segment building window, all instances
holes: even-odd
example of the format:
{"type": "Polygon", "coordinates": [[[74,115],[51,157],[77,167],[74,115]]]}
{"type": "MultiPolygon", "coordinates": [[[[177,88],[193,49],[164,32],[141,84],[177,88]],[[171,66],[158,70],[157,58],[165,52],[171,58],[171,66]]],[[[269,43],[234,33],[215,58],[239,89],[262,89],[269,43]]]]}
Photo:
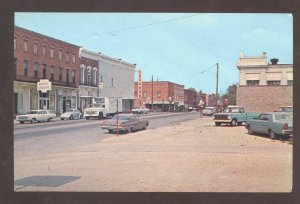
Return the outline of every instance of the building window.
{"type": "Polygon", "coordinates": [[[114,78],[111,78],[111,87],[114,87],[114,78]]]}
{"type": "Polygon", "coordinates": [[[83,82],[84,84],[84,67],[81,67],[81,80],[80,78],[82,84],[83,82]]]}
{"type": "Polygon", "coordinates": [[[37,79],[38,79],[38,63],[36,62],[34,62],[34,78],[37,79]]]}
{"type": "Polygon", "coordinates": [[[97,82],[97,77],[96,79],[97,74],[97,70],[95,70],[97,69],[93,70],[93,82],[95,86],[97,82]]]}
{"type": "Polygon", "coordinates": [[[293,85],[293,80],[288,80],[287,83],[287,85],[293,85]]]}
{"type": "Polygon", "coordinates": [[[145,91],[143,91],[143,97],[146,98],[147,96],[147,92],[145,91]]]}
{"type": "Polygon", "coordinates": [[[75,70],[72,70],[72,82],[75,83],[75,70]]]}
{"type": "Polygon", "coordinates": [[[42,48],[42,55],[45,56],[46,56],[46,48],[45,44],[42,48]]]}
{"type": "Polygon", "coordinates": [[[28,60],[24,60],[24,66],[23,64],[24,72],[24,76],[28,77],[26,76],[28,76],[29,62],[28,60]]]}
{"type": "Polygon", "coordinates": [[[43,79],[46,79],[46,64],[44,64],[42,65],[43,75],[43,79]]]}
{"type": "Polygon", "coordinates": [[[87,78],[87,82],[90,82],[91,78],[90,76],[91,74],[91,68],[88,68],[87,78]]]}
{"type": "Polygon", "coordinates": [[[34,55],[37,55],[38,53],[38,44],[36,43],[34,43],[33,47],[33,51],[34,55]]]}
{"type": "Polygon", "coordinates": [[[103,83],[103,76],[101,74],[100,79],[100,83],[103,83]]]}
{"type": "Polygon", "coordinates": [[[246,84],[247,82],[247,86],[258,86],[259,84],[259,80],[247,80],[246,84]]]}
{"type": "Polygon", "coordinates": [[[76,54],[72,54],[72,62],[75,63],[76,62],[75,55],[76,54]]]}
{"type": "Polygon", "coordinates": [[[63,72],[62,67],[59,67],[59,81],[62,81],[62,76],[63,72]]]}
{"type": "Polygon", "coordinates": [[[28,40],[24,40],[24,51],[27,52],[28,52],[28,40]]]}
{"type": "Polygon", "coordinates": [[[161,96],[161,91],[157,91],[157,97],[160,98],[161,96]]]}
{"type": "Polygon", "coordinates": [[[69,69],[66,69],[66,81],[68,85],[69,82],[69,69]]]}
{"type": "Polygon", "coordinates": [[[137,97],[137,91],[134,91],[134,96],[137,97]]]}
{"type": "Polygon", "coordinates": [[[271,81],[267,81],[267,85],[274,86],[280,85],[280,81],[278,80],[273,80],[271,81]]]}
{"type": "Polygon", "coordinates": [[[67,50],[66,55],[66,62],[69,62],[69,52],[67,50]]]}
{"type": "Polygon", "coordinates": [[[54,80],[54,66],[52,65],[50,65],[50,79],[53,80],[54,80]]]}
{"type": "Polygon", "coordinates": [[[16,79],[17,71],[17,60],[18,59],[14,58],[14,74],[13,72],[14,76],[14,79],[16,79]]]}
{"type": "Polygon", "coordinates": [[[59,60],[62,60],[62,56],[63,58],[62,54],[62,50],[59,50],[59,60]]]}
{"type": "Polygon", "coordinates": [[[17,40],[18,39],[14,38],[14,50],[18,49],[17,48],[17,40]]]}
{"type": "Polygon", "coordinates": [[[50,58],[53,59],[54,59],[54,49],[52,48],[50,48],[50,58]]]}

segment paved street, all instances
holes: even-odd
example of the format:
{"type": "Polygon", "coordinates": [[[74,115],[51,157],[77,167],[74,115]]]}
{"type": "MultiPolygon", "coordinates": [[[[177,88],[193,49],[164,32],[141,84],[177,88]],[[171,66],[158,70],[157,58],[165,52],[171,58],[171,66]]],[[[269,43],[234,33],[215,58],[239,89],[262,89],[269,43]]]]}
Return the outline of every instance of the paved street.
{"type": "Polygon", "coordinates": [[[290,192],[292,184],[292,145],[287,141],[274,140],[261,136],[249,136],[243,126],[235,127],[225,126],[215,127],[210,117],[199,118],[198,113],[184,113],[174,114],[170,118],[166,115],[146,115],[152,124],[148,130],[127,134],[123,134],[118,137],[114,134],[106,134],[99,128],[97,120],[83,121],[61,121],[33,125],[40,133],[30,137],[31,125],[15,125],[15,191],[96,191],[105,192],[110,191],[133,192],[259,192],[290,192]],[[45,135],[41,133],[42,128],[49,132],[45,135]],[[154,128],[156,122],[161,124],[158,128],[154,128]],[[28,136],[21,135],[23,130],[28,136]],[[76,127],[77,131],[68,130],[76,127]],[[88,126],[91,131],[85,131],[88,126]]]}

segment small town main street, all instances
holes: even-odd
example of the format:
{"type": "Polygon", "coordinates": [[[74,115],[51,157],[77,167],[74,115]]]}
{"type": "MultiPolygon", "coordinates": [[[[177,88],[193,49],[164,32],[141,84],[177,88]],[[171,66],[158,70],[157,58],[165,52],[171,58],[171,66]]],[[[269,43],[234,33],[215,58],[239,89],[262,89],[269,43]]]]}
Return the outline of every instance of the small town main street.
{"type": "Polygon", "coordinates": [[[290,192],[292,187],[292,146],[289,141],[274,140],[261,136],[248,135],[244,126],[231,127],[227,126],[215,127],[211,117],[199,117],[199,112],[189,113],[152,113],[140,116],[150,120],[150,127],[146,130],[117,136],[116,134],[108,134],[100,128],[98,120],[59,121],[36,124],[15,124],[14,143],[15,191],[52,191],[135,192],[290,192]]]}

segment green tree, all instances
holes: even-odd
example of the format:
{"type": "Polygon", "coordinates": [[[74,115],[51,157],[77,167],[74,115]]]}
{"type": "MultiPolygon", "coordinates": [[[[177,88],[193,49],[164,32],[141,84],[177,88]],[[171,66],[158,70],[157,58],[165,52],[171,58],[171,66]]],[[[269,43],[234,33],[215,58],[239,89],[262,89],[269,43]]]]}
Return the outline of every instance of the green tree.
{"type": "Polygon", "coordinates": [[[221,96],[222,100],[223,103],[226,98],[227,98],[229,102],[228,105],[236,105],[236,93],[237,85],[235,84],[231,84],[233,85],[230,85],[227,89],[226,93],[221,96]]]}

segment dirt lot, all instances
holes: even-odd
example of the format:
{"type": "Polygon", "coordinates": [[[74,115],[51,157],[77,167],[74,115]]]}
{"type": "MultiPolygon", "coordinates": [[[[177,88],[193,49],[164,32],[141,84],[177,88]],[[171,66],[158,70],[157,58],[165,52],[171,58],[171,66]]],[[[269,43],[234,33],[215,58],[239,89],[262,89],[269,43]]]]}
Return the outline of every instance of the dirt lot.
{"type": "Polygon", "coordinates": [[[47,155],[15,158],[15,180],[36,175],[51,176],[61,175],[66,176],[77,176],[81,178],[57,187],[29,186],[16,186],[14,190],[23,191],[107,191],[144,192],[290,192],[292,187],[292,145],[287,141],[272,140],[262,136],[249,136],[244,126],[236,127],[225,126],[215,127],[211,118],[198,118],[198,119],[185,122],[177,125],[132,133],[118,136],[114,134],[99,143],[78,148],[74,148],[72,152],[51,154],[47,155]]]}

